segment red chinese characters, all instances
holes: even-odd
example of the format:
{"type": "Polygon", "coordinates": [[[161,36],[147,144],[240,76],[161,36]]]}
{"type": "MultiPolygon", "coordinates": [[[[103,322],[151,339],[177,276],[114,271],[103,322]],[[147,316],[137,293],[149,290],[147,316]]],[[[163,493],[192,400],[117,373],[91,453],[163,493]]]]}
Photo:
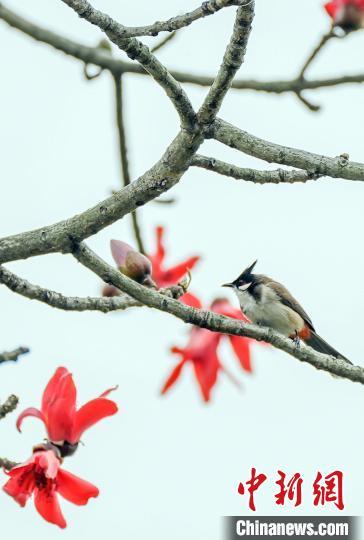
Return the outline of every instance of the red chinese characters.
{"type": "Polygon", "coordinates": [[[314,506],[323,505],[327,503],[332,503],[340,510],[344,510],[343,493],[343,473],[337,470],[332,473],[324,477],[319,471],[313,484],[314,506]]]}
{"type": "Polygon", "coordinates": [[[302,501],[302,484],[303,480],[300,473],[296,473],[286,482],[286,474],[279,470],[278,474],[280,478],[276,482],[280,489],[280,490],[275,496],[277,505],[285,505],[286,496],[290,501],[295,501],[294,507],[301,505],[302,501]]]}
{"type": "MultiPolygon", "coordinates": [[[[252,511],[256,511],[254,496],[255,491],[257,491],[262,484],[267,480],[267,476],[264,474],[256,474],[256,469],[252,468],[251,473],[251,477],[246,483],[247,487],[248,486],[247,490],[249,494],[249,507],[252,511]]],[[[238,490],[239,495],[245,495],[245,489],[243,483],[239,483],[238,490]]]]}
{"type": "MultiPolygon", "coordinates": [[[[337,470],[323,477],[322,473],[318,472],[313,483],[313,502],[314,506],[330,504],[334,504],[339,510],[344,510],[343,493],[343,473],[337,470]]],[[[296,508],[301,505],[303,501],[303,476],[298,472],[289,477],[282,470],[277,470],[278,478],[275,482],[280,489],[275,495],[275,501],[276,505],[284,506],[288,502],[292,502],[296,508]]],[[[264,473],[257,474],[256,468],[252,468],[250,479],[245,482],[249,496],[248,505],[251,511],[256,511],[254,494],[268,478],[264,473]]],[[[244,484],[241,481],[238,486],[238,493],[245,496],[246,490],[244,484]]]]}

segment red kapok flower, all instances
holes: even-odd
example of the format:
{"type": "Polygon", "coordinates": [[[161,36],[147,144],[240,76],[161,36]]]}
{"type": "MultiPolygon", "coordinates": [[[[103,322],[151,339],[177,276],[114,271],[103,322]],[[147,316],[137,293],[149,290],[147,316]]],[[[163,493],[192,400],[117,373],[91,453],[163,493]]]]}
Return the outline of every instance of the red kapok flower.
{"type": "Polygon", "coordinates": [[[34,452],[32,456],[28,461],[13,468],[7,473],[10,478],[3,487],[4,491],[16,501],[20,506],[24,507],[29,498],[34,494],[34,503],[38,512],[45,520],[62,528],[67,525],[60,508],[57,493],[67,500],[77,505],[85,505],[91,497],[97,497],[99,493],[98,488],[90,483],[60,468],[60,461],[53,450],[41,450],[34,452]]]}
{"type": "MultiPolygon", "coordinates": [[[[160,393],[164,394],[170,389],[179,377],[184,366],[188,361],[192,362],[196,378],[199,385],[204,401],[209,402],[211,391],[216,382],[219,371],[224,371],[231,379],[232,377],[220,361],[218,354],[218,347],[222,338],[228,339],[243,369],[248,372],[252,371],[250,352],[251,339],[232,335],[228,335],[212,332],[207,329],[192,327],[187,345],[184,348],[172,347],[171,352],[178,354],[182,357],[180,362],[176,365],[163,387],[160,393]]],[[[210,309],[215,312],[230,317],[247,321],[243,316],[240,310],[235,308],[225,299],[217,299],[212,304],[210,309]]],[[[201,304],[193,306],[201,308],[201,304]]]]}
{"type": "MultiPolygon", "coordinates": [[[[169,268],[164,267],[165,256],[166,254],[163,240],[164,232],[164,228],[160,226],[156,228],[156,251],[153,255],[144,256],[129,245],[122,241],[116,240],[111,240],[110,244],[113,257],[120,271],[132,279],[147,286],[156,286],[160,288],[168,287],[177,284],[196,264],[200,258],[199,256],[193,256],[178,264],[169,268]]],[[[120,295],[120,291],[112,285],[104,285],[102,292],[103,297],[112,297],[120,295]]],[[[193,306],[200,301],[191,293],[185,293],[179,300],[189,305],[193,306]]]]}
{"type": "Polygon", "coordinates": [[[71,455],[76,449],[79,441],[84,431],[105,417],[110,416],[116,413],[118,409],[116,403],[105,398],[114,388],[107,390],[97,398],[90,401],[83,405],[80,409],[76,410],[76,402],[77,392],[72,375],[65,367],[59,367],[46,386],[42,399],[41,410],[32,407],[25,410],[18,417],[16,425],[20,432],[23,419],[29,416],[35,417],[43,421],[47,430],[48,436],[50,441],[59,448],[62,456],[71,455]]]}
{"type": "Polygon", "coordinates": [[[359,29],[364,27],[364,0],[332,0],[324,5],[327,12],[332,19],[334,25],[340,27],[347,32],[359,29]]]}
{"type": "Polygon", "coordinates": [[[156,250],[154,254],[148,256],[152,263],[152,276],[159,288],[168,287],[177,283],[180,279],[184,277],[188,271],[192,269],[201,258],[198,256],[193,256],[178,264],[166,269],[164,265],[166,253],[164,242],[164,235],[165,229],[161,226],[156,227],[156,228],[156,250]]]}

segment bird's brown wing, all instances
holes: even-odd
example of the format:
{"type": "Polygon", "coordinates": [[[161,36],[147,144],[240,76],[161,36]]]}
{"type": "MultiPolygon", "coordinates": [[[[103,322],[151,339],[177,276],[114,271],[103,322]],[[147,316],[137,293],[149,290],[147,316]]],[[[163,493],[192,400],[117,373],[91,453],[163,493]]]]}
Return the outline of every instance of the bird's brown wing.
{"type": "Polygon", "coordinates": [[[265,284],[272,288],[280,298],[283,304],[287,306],[300,315],[306,323],[311,329],[315,331],[312,321],[308,315],[299,303],[283,285],[265,276],[265,284]]]}

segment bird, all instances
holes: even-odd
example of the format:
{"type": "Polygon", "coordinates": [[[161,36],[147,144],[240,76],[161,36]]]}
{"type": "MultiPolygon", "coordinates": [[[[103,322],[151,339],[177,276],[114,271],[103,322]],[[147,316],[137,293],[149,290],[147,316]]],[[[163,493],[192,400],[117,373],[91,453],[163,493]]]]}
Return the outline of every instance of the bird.
{"type": "Polygon", "coordinates": [[[223,287],[231,287],[238,298],[242,312],[251,322],[260,326],[266,326],[289,338],[293,339],[298,347],[301,340],[318,352],[330,355],[352,364],[348,359],[336,350],[317,334],[311,319],[299,303],[286,288],[280,283],[265,275],[252,273],[257,263],[257,259],[238,276],[232,283],[224,283],[223,287]]]}

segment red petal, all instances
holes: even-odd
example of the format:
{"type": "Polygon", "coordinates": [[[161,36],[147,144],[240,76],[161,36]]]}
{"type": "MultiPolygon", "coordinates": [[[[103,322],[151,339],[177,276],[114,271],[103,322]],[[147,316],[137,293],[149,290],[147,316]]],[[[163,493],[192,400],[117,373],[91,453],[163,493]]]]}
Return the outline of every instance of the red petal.
{"type": "Polygon", "coordinates": [[[202,304],[200,300],[194,295],[192,293],[186,292],[181,298],[180,296],[180,301],[184,303],[185,305],[199,309],[203,308],[202,307],[202,304]]]}
{"type": "Polygon", "coordinates": [[[21,428],[24,418],[31,416],[40,419],[46,426],[46,421],[44,416],[41,411],[36,408],[31,407],[26,409],[19,415],[19,416],[16,422],[16,426],[19,432],[21,432],[21,428]]]}
{"type": "Polygon", "coordinates": [[[48,434],[51,441],[56,442],[66,440],[70,442],[69,438],[70,438],[74,422],[76,410],[76,388],[72,378],[72,374],[67,372],[59,381],[57,387],[54,389],[55,393],[52,401],[49,401],[46,414],[48,434]]]}
{"type": "Polygon", "coordinates": [[[60,508],[58,498],[55,492],[51,492],[47,489],[36,489],[35,491],[34,500],[35,506],[40,515],[48,522],[57,525],[63,529],[67,525],[60,508]]]}
{"type": "Polygon", "coordinates": [[[67,471],[60,469],[57,478],[57,490],[61,496],[76,505],[86,505],[88,501],[91,497],[97,497],[99,494],[99,489],[92,484],[74,475],[67,471]]]}
{"type": "Polygon", "coordinates": [[[203,398],[207,403],[210,399],[211,391],[215,384],[216,384],[217,376],[220,366],[218,359],[216,354],[213,354],[208,357],[202,361],[194,362],[194,368],[197,380],[199,384],[203,398]]]}
{"type": "Polygon", "coordinates": [[[81,407],[76,413],[74,426],[72,434],[69,440],[70,443],[74,444],[80,440],[80,438],[84,432],[86,430],[99,421],[104,418],[115,414],[118,410],[116,403],[108,399],[102,398],[97,398],[90,401],[81,407]]]}
{"type": "Polygon", "coordinates": [[[163,261],[165,257],[165,249],[163,241],[164,232],[164,228],[165,227],[159,226],[157,227],[156,228],[156,240],[157,248],[156,253],[153,258],[156,265],[160,266],[163,261]]]}
{"type": "Polygon", "coordinates": [[[235,353],[238,358],[243,369],[248,372],[252,372],[251,360],[250,349],[250,340],[247,338],[236,336],[230,335],[229,338],[230,342],[235,353]]]}
{"type": "Polygon", "coordinates": [[[330,17],[335,18],[335,17],[338,7],[334,2],[330,2],[326,4],[325,3],[324,7],[329,15],[330,17]]]}
{"type": "Polygon", "coordinates": [[[54,399],[59,386],[60,381],[68,374],[68,370],[64,367],[58,367],[53,377],[49,381],[43,393],[41,410],[45,414],[47,414],[48,406],[54,399]]]}
{"type": "Polygon", "coordinates": [[[187,272],[187,271],[192,269],[198,261],[199,261],[200,257],[196,256],[190,258],[183,262],[168,269],[164,270],[161,274],[161,278],[163,281],[164,286],[168,286],[177,283],[187,272]]]}
{"type": "MultiPolygon", "coordinates": [[[[165,394],[176,381],[179,377],[181,373],[183,366],[185,363],[185,359],[182,359],[175,367],[172,371],[170,375],[167,379],[162,389],[161,390],[161,394],[165,394]]],[[[179,352],[180,350],[176,351],[176,350],[171,351],[174,352],[179,352]]]]}
{"type": "Polygon", "coordinates": [[[20,506],[24,507],[27,501],[32,494],[35,487],[35,480],[33,472],[33,466],[26,465],[13,468],[8,474],[12,477],[7,482],[3,487],[4,492],[13,498],[20,506]],[[27,468],[29,469],[28,474],[25,474],[27,468]]]}

